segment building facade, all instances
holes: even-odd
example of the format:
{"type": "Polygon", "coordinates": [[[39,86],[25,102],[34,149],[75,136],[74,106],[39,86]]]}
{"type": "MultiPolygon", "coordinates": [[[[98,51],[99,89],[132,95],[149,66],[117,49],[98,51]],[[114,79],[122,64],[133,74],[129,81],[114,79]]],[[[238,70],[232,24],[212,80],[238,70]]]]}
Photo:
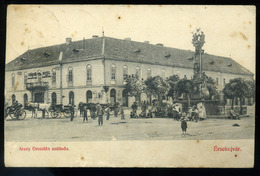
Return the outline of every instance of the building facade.
{"type": "MultiPolygon", "coordinates": [[[[187,77],[188,79],[193,77],[193,61],[187,58],[194,56],[194,52],[190,51],[166,47],[161,44],[152,45],[147,42],[135,42],[128,38],[123,40],[106,37],[93,36],[93,38],[72,42],[71,38],[66,38],[66,43],[58,45],[29,50],[6,65],[5,88],[5,98],[7,102],[13,102],[16,100],[24,105],[27,101],[43,103],[72,104],[78,104],[79,102],[108,103],[113,103],[117,102],[125,106],[130,106],[135,99],[129,96],[124,89],[124,79],[126,75],[137,75],[145,80],[149,76],[159,76],[166,78],[172,75],[179,75],[180,78],[187,77]],[[104,87],[109,88],[106,93],[104,87]]],[[[242,66],[230,58],[204,54],[202,61],[202,67],[204,72],[215,80],[219,91],[223,89],[225,84],[231,79],[240,77],[249,80],[253,80],[253,74],[242,66]]],[[[142,95],[140,100],[147,100],[146,95],[142,95]]]]}

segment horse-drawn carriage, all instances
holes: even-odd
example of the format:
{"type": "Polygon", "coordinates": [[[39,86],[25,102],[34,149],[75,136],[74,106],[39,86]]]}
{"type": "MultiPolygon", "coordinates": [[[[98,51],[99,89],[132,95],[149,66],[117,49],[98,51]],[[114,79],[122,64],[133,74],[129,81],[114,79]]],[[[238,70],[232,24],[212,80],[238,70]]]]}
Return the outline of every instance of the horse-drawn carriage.
{"type": "Polygon", "coordinates": [[[13,106],[9,106],[5,107],[5,118],[9,117],[7,116],[9,115],[12,119],[16,118],[15,119],[21,120],[25,119],[26,115],[26,113],[22,105],[20,104],[13,106]]]}
{"type": "Polygon", "coordinates": [[[75,117],[75,109],[74,111],[75,106],[71,105],[55,104],[54,104],[50,106],[48,110],[52,118],[60,118],[61,116],[62,115],[63,115],[68,118],[71,117],[71,116],[73,112],[75,117]]]}

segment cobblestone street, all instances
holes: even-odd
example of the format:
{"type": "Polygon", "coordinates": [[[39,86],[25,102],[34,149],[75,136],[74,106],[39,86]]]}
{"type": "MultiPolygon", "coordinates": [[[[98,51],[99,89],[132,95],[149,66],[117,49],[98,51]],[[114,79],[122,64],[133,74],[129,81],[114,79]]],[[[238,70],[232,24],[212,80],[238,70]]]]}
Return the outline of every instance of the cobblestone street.
{"type": "Polygon", "coordinates": [[[138,119],[129,119],[129,111],[126,111],[126,120],[121,120],[120,116],[116,117],[112,115],[109,120],[104,119],[104,126],[98,126],[98,119],[89,119],[88,123],[83,123],[83,117],[77,116],[72,123],[69,118],[63,117],[59,119],[45,118],[46,119],[38,118],[30,118],[30,112],[27,112],[27,117],[23,120],[14,120],[8,117],[5,122],[5,141],[17,141],[24,142],[35,141],[33,142],[55,141],[59,142],[66,141],[99,141],[122,140],[197,140],[234,139],[254,139],[254,120],[253,116],[241,118],[241,120],[215,119],[207,119],[203,121],[195,122],[188,122],[187,136],[181,135],[181,122],[166,118],[138,119]],[[240,126],[233,126],[233,124],[237,124],[240,126]]]}

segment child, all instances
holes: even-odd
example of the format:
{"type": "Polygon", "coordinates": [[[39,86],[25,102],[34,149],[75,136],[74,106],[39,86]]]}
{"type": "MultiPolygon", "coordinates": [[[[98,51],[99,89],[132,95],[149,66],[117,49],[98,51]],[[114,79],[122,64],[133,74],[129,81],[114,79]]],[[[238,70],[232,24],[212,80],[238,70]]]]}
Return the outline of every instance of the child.
{"type": "Polygon", "coordinates": [[[188,120],[186,116],[186,113],[182,113],[182,117],[180,118],[182,131],[182,135],[186,135],[187,123],[188,120]]]}

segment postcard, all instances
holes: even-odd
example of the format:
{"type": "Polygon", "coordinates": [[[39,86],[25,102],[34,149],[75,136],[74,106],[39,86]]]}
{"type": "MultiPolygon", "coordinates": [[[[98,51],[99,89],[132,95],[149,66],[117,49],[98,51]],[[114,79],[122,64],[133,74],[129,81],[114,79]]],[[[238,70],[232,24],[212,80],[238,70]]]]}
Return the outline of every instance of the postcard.
{"type": "Polygon", "coordinates": [[[7,11],[6,61],[5,70],[5,118],[4,122],[5,132],[5,167],[153,167],[170,168],[181,167],[204,168],[254,168],[255,108],[256,6],[192,5],[9,5],[7,11]]]}

